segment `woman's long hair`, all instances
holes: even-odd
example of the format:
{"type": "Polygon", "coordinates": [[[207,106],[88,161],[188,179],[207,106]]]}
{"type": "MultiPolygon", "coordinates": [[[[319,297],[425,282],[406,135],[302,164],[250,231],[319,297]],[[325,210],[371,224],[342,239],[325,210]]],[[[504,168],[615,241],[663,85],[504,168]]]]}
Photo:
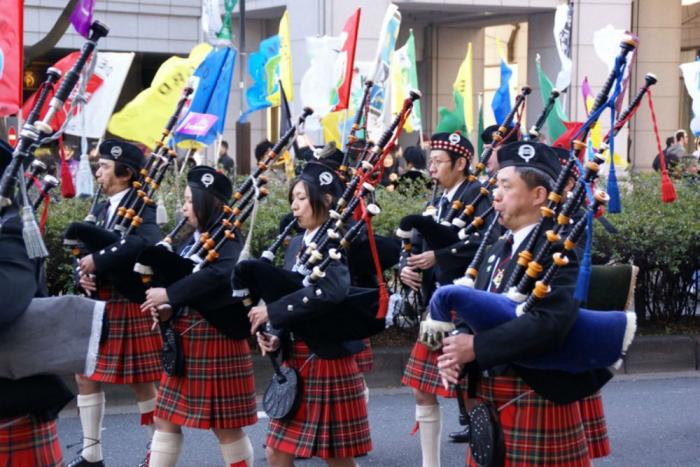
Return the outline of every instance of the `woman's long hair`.
{"type": "Polygon", "coordinates": [[[199,231],[208,231],[214,226],[212,225],[222,211],[224,202],[210,193],[205,191],[198,187],[190,185],[190,189],[192,194],[192,206],[198,222],[198,227],[199,231]]]}
{"type": "Polygon", "coordinates": [[[336,201],[334,196],[322,192],[318,185],[310,183],[306,179],[296,178],[290,186],[288,197],[289,203],[291,204],[293,197],[292,193],[297,184],[301,183],[304,187],[315,219],[320,220],[325,220],[328,216],[329,211],[336,201]]]}

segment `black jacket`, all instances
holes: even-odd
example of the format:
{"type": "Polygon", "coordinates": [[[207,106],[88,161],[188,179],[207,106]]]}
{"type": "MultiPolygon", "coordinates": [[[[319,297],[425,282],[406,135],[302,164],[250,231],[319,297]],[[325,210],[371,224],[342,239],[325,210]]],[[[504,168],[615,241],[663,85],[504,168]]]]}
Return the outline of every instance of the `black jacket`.
{"type": "MultiPolygon", "coordinates": [[[[503,365],[508,366],[542,397],[557,403],[569,403],[592,394],[603,386],[612,376],[609,370],[604,369],[575,374],[560,371],[540,370],[525,367],[512,363],[518,359],[534,357],[546,351],[554,350],[561,344],[577,318],[578,312],[578,304],[574,298],[578,274],[578,260],[575,254],[568,266],[559,269],[551,284],[551,292],[537,303],[530,312],[525,315],[488,330],[478,333],[474,339],[474,348],[478,365],[483,369],[489,369],[503,365]]],[[[479,266],[479,272],[476,282],[476,288],[487,291],[490,285],[492,269],[497,265],[506,243],[506,238],[501,238],[488,250],[479,266]]],[[[503,275],[504,279],[495,291],[501,293],[515,266],[515,259],[508,262],[503,275]]],[[[527,237],[511,255],[514,259],[527,243],[527,237]]],[[[552,262],[550,253],[542,262],[545,271],[552,262]]]]}

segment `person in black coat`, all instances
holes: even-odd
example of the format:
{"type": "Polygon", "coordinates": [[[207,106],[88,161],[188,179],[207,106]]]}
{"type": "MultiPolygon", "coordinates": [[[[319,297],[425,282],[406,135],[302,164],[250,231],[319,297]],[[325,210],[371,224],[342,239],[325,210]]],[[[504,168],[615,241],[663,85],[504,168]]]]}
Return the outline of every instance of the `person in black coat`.
{"type": "MultiPolygon", "coordinates": [[[[595,393],[612,375],[605,369],[578,374],[528,368],[512,363],[518,359],[531,357],[557,348],[577,318],[578,304],[574,298],[578,271],[577,259],[573,258],[568,266],[561,268],[551,283],[551,292],[537,302],[532,311],[511,321],[474,335],[465,333],[445,338],[442,356],[438,358],[441,376],[450,382],[456,383],[462,365],[473,362],[468,378],[479,378],[479,369],[486,371],[478,383],[477,395],[498,408],[511,401],[507,409],[498,413],[504,434],[506,462],[525,462],[529,459],[546,464],[579,465],[590,462],[585,429],[581,420],[582,415],[578,401],[595,393]],[[539,440],[525,446],[516,442],[523,438],[539,440]],[[545,426],[544,419],[557,421],[545,426]]],[[[528,142],[505,145],[498,154],[500,168],[494,196],[494,206],[500,222],[509,231],[487,251],[478,267],[476,288],[501,294],[515,266],[516,259],[540,219],[540,207],[546,205],[549,192],[561,168],[556,153],[541,143],[528,142]]],[[[552,262],[550,255],[542,264],[545,271],[552,262]]]]}
{"type": "MultiPolygon", "coordinates": [[[[141,310],[152,313],[154,320],[169,321],[179,340],[184,362],[178,374],[162,373],[155,412],[156,429],[151,448],[150,466],[157,467],[175,466],[183,443],[182,427],[211,429],[218,439],[225,465],[253,465],[253,449],[250,440],[242,428],[257,423],[253,366],[248,340],[248,325],[243,308],[232,305],[229,277],[242,249],[242,241],[236,239],[226,241],[219,250],[217,260],[164,287],[149,288],[141,310]],[[234,315],[240,316],[240,324],[237,329],[234,321],[224,317],[234,315]]],[[[207,166],[197,166],[188,173],[182,212],[189,225],[197,230],[179,249],[180,256],[187,258],[195,242],[204,231],[212,232],[216,225],[216,220],[233,193],[231,183],[226,176],[207,166]]]]}

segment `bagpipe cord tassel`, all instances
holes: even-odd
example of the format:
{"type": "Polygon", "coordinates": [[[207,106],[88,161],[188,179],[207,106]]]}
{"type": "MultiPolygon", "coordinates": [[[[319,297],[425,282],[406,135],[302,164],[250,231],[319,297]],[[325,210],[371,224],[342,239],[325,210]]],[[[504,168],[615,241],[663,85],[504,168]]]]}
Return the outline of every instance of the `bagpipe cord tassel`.
{"type": "Polygon", "coordinates": [[[613,95],[609,102],[610,114],[611,122],[610,126],[609,149],[608,153],[610,163],[608,177],[608,182],[607,191],[610,198],[607,208],[608,212],[613,213],[621,213],[621,204],[619,188],[617,179],[614,159],[615,137],[614,129],[615,125],[615,103],[621,91],[621,81],[624,74],[624,67],[622,67],[616,81],[613,95]]]}
{"type": "Polygon", "coordinates": [[[594,213],[590,209],[586,214],[587,218],[586,231],[586,239],[583,257],[579,268],[579,272],[575,294],[575,299],[581,302],[587,301],[588,294],[590,283],[592,256],[593,217],[594,213]]]}
{"type": "Polygon", "coordinates": [[[662,148],[658,129],[657,122],[650,89],[647,89],[647,98],[651,114],[652,120],[658,151],[661,170],[661,194],[662,202],[667,203],[674,202],[677,198],[675,188],[669,176],[664,154],[662,148]]]}
{"type": "Polygon", "coordinates": [[[360,208],[365,219],[366,226],[371,252],[379,289],[379,305],[376,317],[379,319],[384,319],[388,310],[389,297],[380,262],[379,260],[377,247],[371,224],[371,216],[365,215],[366,208],[364,200],[361,199],[360,204],[360,208]]]}

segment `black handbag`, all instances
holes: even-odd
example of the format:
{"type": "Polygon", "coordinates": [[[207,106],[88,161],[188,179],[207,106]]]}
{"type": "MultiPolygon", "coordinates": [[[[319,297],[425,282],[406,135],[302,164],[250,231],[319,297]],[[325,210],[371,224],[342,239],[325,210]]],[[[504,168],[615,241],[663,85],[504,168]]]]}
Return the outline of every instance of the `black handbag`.
{"type": "Polygon", "coordinates": [[[172,319],[161,324],[160,326],[163,342],[163,348],[161,358],[161,363],[166,374],[170,376],[183,376],[185,368],[184,356],[182,348],[181,337],[175,330],[172,325],[172,319]]]}
{"type": "Polygon", "coordinates": [[[274,373],[268,386],[264,393],[262,402],[264,410],[270,419],[281,420],[286,420],[293,417],[298,409],[301,401],[301,381],[299,372],[293,368],[285,366],[280,366],[275,357],[270,354],[270,359],[274,369],[274,373]]]}

